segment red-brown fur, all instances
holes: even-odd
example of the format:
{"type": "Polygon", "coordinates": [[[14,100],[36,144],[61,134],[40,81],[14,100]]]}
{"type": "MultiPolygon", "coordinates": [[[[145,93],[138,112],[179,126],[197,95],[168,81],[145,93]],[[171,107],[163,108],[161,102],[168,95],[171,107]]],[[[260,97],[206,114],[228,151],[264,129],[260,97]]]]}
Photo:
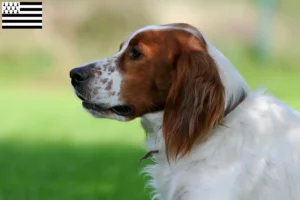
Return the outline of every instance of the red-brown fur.
{"type": "Polygon", "coordinates": [[[166,103],[164,112],[163,131],[165,140],[167,155],[172,158],[176,158],[178,156],[187,154],[191,149],[195,142],[204,140],[215,125],[219,124],[224,114],[224,88],[222,84],[215,64],[211,57],[204,51],[194,51],[190,52],[183,52],[180,56],[177,63],[177,68],[169,94],[166,103]]]}
{"type": "MultiPolygon", "coordinates": [[[[153,111],[164,109],[163,132],[166,146],[166,150],[168,158],[173,158],[186,155],[191,149],[195,142],[205,139],[213,127],[220,122],[224,114],[224,89],[215,63],[208,53],[205,42],[200,33],[196,36],[182,30],[169,29],[156,31],[151,30],[140,33],[131,39],[127,48],[121,57],[120,61],[120,68],[124,78],[121,90],[121,98],[134,107],[134,114],[130,117],[134,118],[153,111]],[[138,60],[131,60],[128,55],[131,47],[137,47],[143,54],[142,58],[138,60]]],[[[175,24],[175,26],[192,28],[183,24],[175,24]]]]}

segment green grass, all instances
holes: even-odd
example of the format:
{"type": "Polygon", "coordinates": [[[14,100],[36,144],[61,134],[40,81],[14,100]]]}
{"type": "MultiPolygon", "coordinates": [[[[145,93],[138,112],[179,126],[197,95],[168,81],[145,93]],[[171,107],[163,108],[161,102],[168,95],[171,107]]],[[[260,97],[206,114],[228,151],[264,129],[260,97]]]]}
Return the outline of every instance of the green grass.
{"type": "Polygon", "coordinates": [[[93,145],[71,145],[63,143],[24,145],[17,142],[9,142],[5,141],[0,144],[0,161],[1,169],[0,174],[1,178],[0,185],[0,198],[7,200],[42,200],[48,200],[59,199],[63,200],[74,199],[82,200],[117,199],[149,199],[144,189],[143,177],[138,176],[139,171],[138,160],[143,155],[144,151],[139,148],[126,145],[103,144],[93,145]]]}
{"type": "Polygon", "coordinates": [[[2,113],[0,131],[0,199],[7,200],[52,200],[97,199],[106,200],[114,199],[135,200],[149,199],[149,191],[144,189],[145,178],[139,175],[140,168],[139,159],[146,153],[142,146],[144,134],[137,120],[126,124],[109,120],[95,120],[81,109],[80,101],[75,98],[71,90],[65,90],[53,92],[49,91],[41,91],[12,89],[1,91],[1,98],[0,109],[2,113]]]}

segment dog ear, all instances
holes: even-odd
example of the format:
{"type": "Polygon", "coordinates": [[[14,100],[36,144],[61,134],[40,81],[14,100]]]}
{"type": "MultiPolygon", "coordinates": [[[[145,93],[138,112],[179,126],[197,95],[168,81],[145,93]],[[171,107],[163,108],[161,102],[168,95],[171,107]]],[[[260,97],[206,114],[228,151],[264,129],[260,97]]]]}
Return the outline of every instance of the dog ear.
{"type": "Polygon", "coordinates": [[[200,48],[195,48],[191,51],[184,51],[179,54],[173,74],[173,81],[167,98],[164,112],[163,127],[163,131],[166,147],[167,159],[175,159],[179,156],[183,156],[187,154],[191,151],[193,144],[197,141],[202,141],[207,138],[209,134],[215,125],[220,124],[224,114],[224,106],[225,102],[224,97],[224,87],[218,72],[218,69],[212,57],[207,53],[206,49],[200,48]]]}

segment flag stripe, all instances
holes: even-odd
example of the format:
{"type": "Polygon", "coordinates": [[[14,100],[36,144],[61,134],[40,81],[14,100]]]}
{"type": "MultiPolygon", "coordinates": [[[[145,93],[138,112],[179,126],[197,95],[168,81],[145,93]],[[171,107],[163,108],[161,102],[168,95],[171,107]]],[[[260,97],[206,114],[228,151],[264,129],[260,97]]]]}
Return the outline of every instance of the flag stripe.
{"type": "Polygon", "coordinates": [[[42,26],[42,23],[2,23],[2,26],[42,26]]]}
{"type": "Polygon", "coordinates": [[[2,26],[2,29],[42,29],[42,26],[2,26]]]}
{"type": "Polygon", "coordinates": [[[42,14],[42,11],[20,11],[19,14],[42,14]]]}
{"type": "Polygon", "coordinates": [[[20,2],[20,5],[42,5],[42,2],[20,2]]]}
{"type": "Polygon", "coordinates": [[[42,20],[2,20],[2,23],[42,23],[42,20]]]}
{"type": "Polygon", "coordinates": [[[21,6],[20,11],[42,11],[42,8],[22,8],[21,6]]]}
{"type": "Polygon", "coordinates": [[[2,20],[42,20],[42,17],[3,17],[2,20]]]}
{"type": "Polygon", "coordinates": [[[42,17],[42,14],[2,14],[2,17],[42,17]]]}
{"type": "Polygon", "coordinates": [[[44,6],[40,5],[24,5],[20,6],[20,8],[41,8],[44,6]]]}

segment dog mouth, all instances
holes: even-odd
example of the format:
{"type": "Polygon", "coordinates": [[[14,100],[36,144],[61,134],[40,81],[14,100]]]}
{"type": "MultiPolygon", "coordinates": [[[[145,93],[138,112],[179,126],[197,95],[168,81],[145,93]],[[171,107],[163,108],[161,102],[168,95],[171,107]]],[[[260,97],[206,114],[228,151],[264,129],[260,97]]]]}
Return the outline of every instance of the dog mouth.
{"type": "Polygon", "coordinates": [[[83,107],[89,110],[95,111],[99,113],[103,113],[109,111],[114,113],[120,116],[124,116],[125,117],[133,114],[134,111],[133,106],[125,104],[123,105],[118,105],[110,107],[104,106],[105,105],[100,105],[93,103],[92,103],[88,101],[80,94],[76,92],[76,94],[78,97],[78,98],[82,100],[82,103],[83,107]]]}
{"type": "Polygon", "coordinates": [[[98,112],[103,112],[110,111],[118,115],[123,116],[128,116],[132,114],[133,112],[133,107],[129,105],[117,105],[112,107],[108,107],[108,108],[103,106],[92,103],[85,101],[82,102],[83,107],[89,110],[92,110],[98,112]]]}

